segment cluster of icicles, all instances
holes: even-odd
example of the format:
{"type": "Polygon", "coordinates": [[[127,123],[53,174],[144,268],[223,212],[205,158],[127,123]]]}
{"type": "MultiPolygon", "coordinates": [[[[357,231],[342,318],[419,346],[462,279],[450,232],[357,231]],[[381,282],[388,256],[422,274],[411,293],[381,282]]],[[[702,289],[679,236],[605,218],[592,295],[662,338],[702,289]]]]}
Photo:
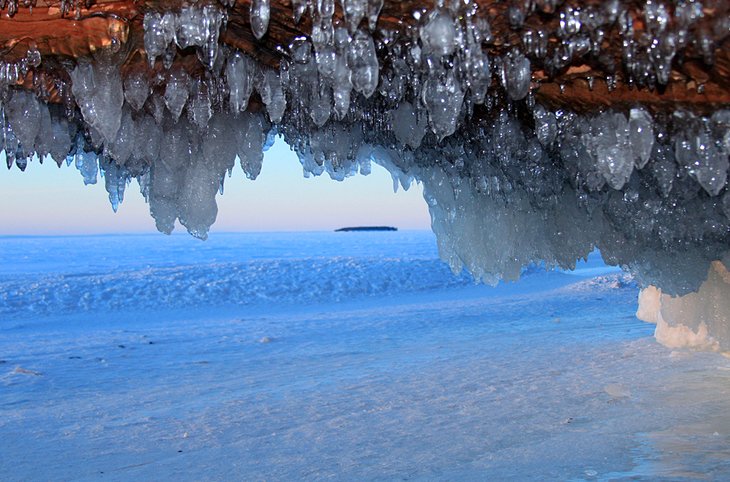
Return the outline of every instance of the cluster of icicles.
{"type": "MultiPolygon", "coordinates": [[[[251,180],[259,174],[264,151],[280,134],[298,155],[306,175],[328,173],[334,180],[369,171],[372,161],[390,170],[396,186],[422,182],[442,256],[456,270],[467,269],[478,279],[490,283],[518,277],[522,268],[535,260],[568,269],[598,246],[608,263],[626,267],[644,285],[658,285],[667,295],[685,295],[700,288],[713,261],[725,260],[730,244],[730,194],[726,185],[730,150],[730,110],[719,110],[709,117],[682,111],[656,118],[640,105],[625,111],[610,110],[589,116],[548,109],[534,100],[531,73],[535,64],[557,71],[580,57],[602,58],[602,38],[617,28],[624,39],[624,79],[649,88],[667,82],[667,71],[676,53],[690,44],[711,63],[715,46],[730,30],[726,16],[719,18],[711,31],[692,28],[703,15],[701,2],[679,2],[670,17],[664,4],[648,1],[644,9],[646,29],[637,37],[621,1],[580,9],[562,6],[558,32],[542,32],[525,27],[525,18],[536,10],[553,11],[557,2],[546,0],[512,5],[509,10],[510,23],[523,40],[501,57],[490,58],[482,47],[493,40],[488,21],[471,1],[439,2],[433,10],[416,12],[417,23],[401,32],[377,31],[377,20],[382,1],[343,0],[344,25],[333,21],[334,0],[292,1],[297,19],[308,11],[312,18],[312,36],[295,39],[284,51],[280,69],[275,71],[218,42],[227,20],[225,8],[210,4],[145,15],[145,47],[150,63],[159,59],[166,68],[161,75],[141,70],[122,78],[116,52],[101,52],[90,63],[80,63],[70,70],[72,109],[40,102],[34,94],[10,88],[0,98],[0,143],[9,164],[24,169],[33,155],[75,165],[88,183],[95,183],[101,171],[113,208],[117,208],[132,177],[136,179],[161,232],[171,233],[177,219],[194,235],[204,239],[217,214],[215,197],[237,161],[251,180]],[[174,63],[181,49],[193,47],[207,71],[195,79],[174,63]],[[492,109],[489,116],[473,117],[474,109],[492,109]],[[550,35],[562,39],[558,47],[547,48],[550,35]]],[[[265,36],[269,18],[268,1],[251,2],[251,24],[256,38],[265,36]]]]}

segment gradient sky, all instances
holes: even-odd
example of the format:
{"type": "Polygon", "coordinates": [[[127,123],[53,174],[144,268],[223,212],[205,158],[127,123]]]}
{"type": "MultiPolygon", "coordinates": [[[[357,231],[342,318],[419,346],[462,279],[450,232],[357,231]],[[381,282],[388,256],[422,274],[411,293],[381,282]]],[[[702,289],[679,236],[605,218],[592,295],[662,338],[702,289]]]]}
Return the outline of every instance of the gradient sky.
{"type": "MultiPolygon", "coordinates": [[[[382,167],[374,165],[369,176],[356,175],[341,182],[332,181],[328,175],[305,179],[296,156],[280,138],[266,154],[261,174],[256,181],[247,180],[238,165],[231,178],[225,180],[225,195],[217,197],[219,213],[211,232],[329,230],[347,225],[392,225],[402,229],[427,229],[431,223],[420,185],[414,185],[407,191],[394,192],[390,174],[382,167]]],[[[3,168],[0,174],[0,235],[35,234],[82,234],[155,232],[155,226],[135,180],[127,188],[124,201],[116,214],[112,211],[101,177],[96,185],[84,186],[82,177],[73,166],[57,168],[54,161],[41,164],[34,160],[23,173],[14,166],[9,172],[3,168]]],[[[5,166],[5,155],[0,153],[0,165],[5,166]]],[[[178,224],[175,232],[185,232],[178,224]]]]}

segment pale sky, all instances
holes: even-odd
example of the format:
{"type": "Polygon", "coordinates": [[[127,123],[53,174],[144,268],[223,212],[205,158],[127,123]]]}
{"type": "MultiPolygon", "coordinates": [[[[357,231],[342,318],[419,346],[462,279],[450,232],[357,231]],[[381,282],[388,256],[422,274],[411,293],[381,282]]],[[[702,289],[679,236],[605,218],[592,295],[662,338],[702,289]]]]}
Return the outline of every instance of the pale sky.
{"type": "MultiPolygon", "coordinates": [[[[383,168],[374,164],[370,176],[357,175],[342,182],[332,181],[328,175],[305,179],[296,156],[280,138],[266,154],[261,174],[256,181],[247,180],[238,164],[231,178],[226,179],[224,196],[217,196],[219,214],[211,232],[329,230],[348,225],[391,225],[403,229],[429,229],[430,220],[420,185],[414,185],[407,191],[394,192],[390,174],[383,168]]],[[[0,235],[35,234],[80,234],[156,232],[154,222],[134,180],[127,188],[124,201],[117,213],[113,213],[101,177],[96,185],[84,186],[82,177],[73,165],[59,168],[50,160],[41,165],[34,159],[23,173],[14,166],[10,171],[5,169],[5,155],[0,153],[0,223],[0,235]]],[[[185,232],[179,225],[174,232],[185,232]]]]}

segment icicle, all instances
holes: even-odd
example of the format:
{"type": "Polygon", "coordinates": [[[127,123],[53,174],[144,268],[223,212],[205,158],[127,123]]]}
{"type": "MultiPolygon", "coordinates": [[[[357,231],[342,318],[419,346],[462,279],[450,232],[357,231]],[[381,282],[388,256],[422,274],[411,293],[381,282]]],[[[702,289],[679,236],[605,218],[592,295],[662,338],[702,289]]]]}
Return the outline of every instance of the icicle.
{"type": "Polygon", "coordinates": [[[252,32],[257,39],[261,39],[267,32],[270,18],[270,0],[251,0],[250,11],[250,20],[252,32]]]}
{"type": "Polygon", "coordinates": [[[172,115],[174,121],[178,120],[184,108],[188,98],[192,82],[190,77],[186,72],[181,70],[172,73],[168,80],[164,95],[165,104],[172,115]]]}
{"type": "Polygon", "coordinates": [[[358,30],[353,36],[349,46],[348,55],[348,66],[352,72],[351,77],[352,84],[355,90],[361,93],[367,98],[371,97],[377,88],[379,75],[379,66],[374,44],[371,36],[363,30],[358,30]]]}

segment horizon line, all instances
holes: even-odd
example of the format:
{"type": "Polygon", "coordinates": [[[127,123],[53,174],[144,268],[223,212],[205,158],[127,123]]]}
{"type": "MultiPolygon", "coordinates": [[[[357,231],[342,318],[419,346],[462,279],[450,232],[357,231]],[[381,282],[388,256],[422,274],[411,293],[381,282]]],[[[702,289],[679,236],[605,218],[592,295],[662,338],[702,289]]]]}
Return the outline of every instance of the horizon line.
{"type": "MultiPolygon", "coordinates": [[[[86,233],[79,233],[75,232],[67,233],[0,233],[0,238],[12,238],[61,237],[99,237],[122,236],[187,236],[196,238],[185,230],[180,230],[168,234],[157,231],[129,231],[86,233]]],[[[208,234],[208,239],[213,238],[218,235],[243,234],[269,234],[308,233],[336,233],[338,228],[324,229],[258,230],[220,231],[208,234]]],[[[395,231],[390,232],[425,232],[434,233],[430,227],[428,228],[399,228],[395,231]]]]}

